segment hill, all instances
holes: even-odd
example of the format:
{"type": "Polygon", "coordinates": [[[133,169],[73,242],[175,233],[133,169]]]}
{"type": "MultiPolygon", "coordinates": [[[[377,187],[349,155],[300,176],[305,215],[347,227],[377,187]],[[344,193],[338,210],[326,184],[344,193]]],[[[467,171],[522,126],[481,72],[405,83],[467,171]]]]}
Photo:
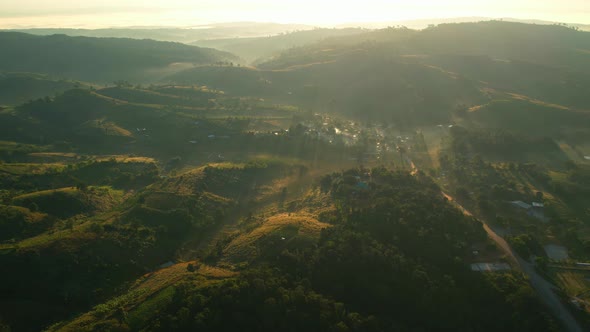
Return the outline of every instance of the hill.
{"type": "Polygon", "coordinates": [[[245,219],[236,233],[218,242],[207,257],[168,266],[140,278],[122,294],[69,321],[51,326],[51,331],[91,331],[99,327],[106,329],[144,329],[150,331],[170,331],[200,328],[214,331],[240,329],[247,331],[289,329],[315,331],[331,330],[370,331],[388,331],[393,326],[405,331],[416,325],[427,329],[445,326],[467,330],[475,326],[482,331],[495,331],[501,326],[511,329],[556,331],[558,326],[532,294],[532,290],[517,272],[483,275],[464,268],[471,244],[486,239],[481,225],[464,215],[443,199],[437,187],[425,178],[412,176],[406,172],[394,172],[383,169],[354,169],[322,177],[320,187],[289,208],[288,213],[264,209],[262,213],[271,217],[255,214],[245,219]],[[363,177],[370,182],[369,189],[358,192],[356,177],[363,177]],[[334,205],[329,211],[322,206],[325,200],[334,205]],[[232,313],[233,319],[223,318],[228,309],[232,313]],[[316,213],[327,222],[322,222],[313,217],[316,213]],[[425,322],[424,317],[437,317],[425,322]],[[523,319],[511,319],[514,314],[523,319]]]}
{"type": "Polygon", "coordinates": [[[426,65],[410,63],[402,58],[391,57],[375,50],[351,49],[353,50],[318,50],[307,55],[305,63],[297,63],[278,69],[267,69],[220,67],[200,67],[178,73],[167,78],[167,80],[184,84],[202,84],[243,96],[259,95],[277,102],[294,104],[306,110],[331,112],[354,116],[367,121],[383,121],[413,123],[437,123],[449,121],[450,113],[460,104],[478,104],[485,101],[485,96],[472,81],[426,65]]]}
{"type": "Polygon", "coordinates": [[[83,190],[75,188],[63,188],[45,191],[35,192],[15,197],[13,200],[14,205],[26,207],[34,207],[34,209],[54,216],[60,218],[68,218],[80,214],[93,214],[99,211],[105,211],[109,210],[120,202],[122,198],[122,192],[118,191],[114,191],[107,187],[90,187],[83,190]]]}
{"type": "Polygon", "coordinates": [[[27,73],[0,73],[0,105],[18,105],[31,100],[49,96],[53,96],[81,85],[81,83],[63,80],[56,80],[44,75],[27,73]]]}
{"type": "Polygon", "coordinates": [[[260,62],[290,48],[299,47],[309,44],[314,43],[327,38],[347,36],[361,33],[366,30],[358,28],[336,29],[325,29],[317,28],[312,30],[299,31],[264,37],[238,38],[215,39],[201,40],[191,43],[196,46],[213,48],[229,52],[236,55],[250,63],[255,62],[260,62]]]}
{"type": "Polygon", "coordinates": [[[210,67],[193,68],[170,76],[166,79],[173,82],[196,83],[242,95],[261,95],[274,100],[292,103],[307,109],[357,115],[365,119],[397,122],[428,123],[449,121],[454,111],[483,104],[491,99],[500,98],[501,94],[494,92],[510,92],[543,102],[575,109],[585,108],[589,100],[588,86],[590,34],[561,26],[539,25],[494,21],[477,23],[445,24],[419,31],[405,28],[391,28],[325,39],[314,44],[291,49],[254,68],[210,67]]]}
{"type": "Polygon", "coordinates": [[[25,72],[35,72],[55,75],[59,77],[99,82],[111,82],[115,80],[130,80],[135,81],[152,80],[163,72],[170,72],[180,65],[189,66],[212,63],[235,58],[231,54],[177,43],[117,38],[70,37],[63,35],[41,36],[12,32],[0,32],[0,42],[3,46],[4,51],[0,55],[0,71],[25,72]],[[44,54],[43,58],[39,59],[38,54],[44,54]]]}
{"type": "MultiPolygon", "coordinates": [[[[0,249],[0,261],[13,267],[20,272],[2,277],[2,291],[8,296],[0,301],[0,311],[10,314],[11,325],[23,331],[39,330],[54,320],[67,318],[69,310],[86,310],[118,294],[119,287],[150,271],[157,271],[159,265],[174,259],[184,245],[194,249],[207,240],[208,234],[230,220],[238,207],[237,200],[243,195],[253,198],[260,195],[257,188],[272,181],[294,166],[279,162],[269,166],[262,163],[252,163],[245,167],[228,165],[211,166],[168,178],[152,177],[151,187],[136,191],[128,191],[124,198],[121,191],[106,187],[66,188],[24,194],[11,199],[17,204],[28,206],[65,218],[82,213],[64,222],[48,219],[46,214],[31,211],[25,208],[0,206],[1,216],[11,216],[9,220],[0,224],[3,229],[19,233],[15,240],[3,243],[0,249]],[[26,320],[21,313],[25,307],[36,314],[34,320],[26,320]],[[228,178],[236,180],[228,192],[222,182],[228,178]],[[41,261],[45,274],[31,273],[39,268],[41,261]],[[20,278],[22,287],[13,287],[20,278]],[[39,252],[38,261],[30,255],[39,252]],[[50,309],[45,306],[48,302],[53,303],[50,309]],[[34,223],[40,223],[39,229],[34,228],[34,223]],[[230,196],[219,196],[209,191],[230,196]]],[[[83,177],[83,172],[98,175],[96,171],[79,169],[76,176],[83,177]]],[[[212,274],[218,275],[222,269],[211,268],[212,274]]],[[[234,272],[228,271],[227,275],[232,276],[234,272]]]]}
{"type": "Polygon", "coordinates": [[[0,205],[0,229],[1,233],[0,237],[0,241],[4,241],[16,238],[17,239],[25,238],[37,235],[47,230],[56,222],[55,218],[52,218],[46,214],[32,211],[26,208],[18,206],[14,206],[0,205]]]}
{"type": "Polygon", "coordinates": [[[235,38],[249,38],[275,35],[291,31],[295,31],[312,29],[314,27],[300,24],[289,24],[246,22],[228,22],[226,23],[215,23],[202,26],[198,26],[179,28],[153,27],[135,27],[91,29],[44,28],[26,29],[16,29],[12,31],[38,35],[50,35],[61,34],[71,36],[78,36],[104,38],[120,38],[149,39],[174,42],[189,43],[201,40],[235,38]]]}

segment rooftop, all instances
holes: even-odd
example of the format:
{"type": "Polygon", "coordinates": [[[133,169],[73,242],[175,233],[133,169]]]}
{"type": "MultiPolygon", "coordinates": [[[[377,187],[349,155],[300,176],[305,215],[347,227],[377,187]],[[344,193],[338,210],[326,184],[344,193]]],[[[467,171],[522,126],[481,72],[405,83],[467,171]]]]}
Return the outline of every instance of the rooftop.
{"type": "Polygon", "coordinates": [[[510,265],[506,263],[473,263],[475,264],[471,264],[471,267],[472,271],[481,272],[489,272],[502,271],[506,271],[511,269],[510,265]]]}

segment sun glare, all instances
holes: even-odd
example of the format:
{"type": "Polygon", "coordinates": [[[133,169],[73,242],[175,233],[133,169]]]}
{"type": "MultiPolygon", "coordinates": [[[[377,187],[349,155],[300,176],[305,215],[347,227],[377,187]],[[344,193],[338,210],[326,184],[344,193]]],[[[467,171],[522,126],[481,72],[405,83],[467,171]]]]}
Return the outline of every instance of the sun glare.
{"type": "Polygon", "coordinates": [[[149,1],[129,0],[124,2],[111,0],[78,2],[72,7],[72,1],[58,0],[47,2],[31,0],[3,0],[0,4],[0,27],[99,27],[136,25],[147,26],[193,26],[216,22],[249,21],[287,23],[298,23],[325,26],[331,26],[347,23],[389,22],[419,19],[469,17],[509,17],[527,19],[532,18],[563,22],[590,23],[590,2],[585,0],[542,1],[524,0],[481,0],[477,1],[455,0],[440,1],[434,0],[381,0],[347,1],[327,0],[321,1],[305,0],[295,1],[291,0],[277,1],[261,0],[243,1],[239,0],[199,1],[175,0],[165,1],[161,0],[149,1]]]}

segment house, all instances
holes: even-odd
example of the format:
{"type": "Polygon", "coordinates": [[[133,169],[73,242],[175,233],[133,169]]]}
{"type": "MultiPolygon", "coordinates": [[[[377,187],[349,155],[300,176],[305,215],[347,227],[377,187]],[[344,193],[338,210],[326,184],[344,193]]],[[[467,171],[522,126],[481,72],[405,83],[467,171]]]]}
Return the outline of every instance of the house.
{"type": "Polygon", "coordinates": [[[544,205],[543,203],[533,202],[530,204],[520,201],[514,201],[510,202],[513,206],[526,210],[528,215],[532,217],[536,218],[547,223],[548,219],[544,214],[544,205]]]}
{"type": "Polygon", "coordinates": [[[369,189],[369,184],[366,182],[362,181],[357,183],[356,187],[360,189],[367,190],[369,189]]]}
{"type": "Polygon", "coordinates": [[[559,261],[564,261],[568,259],[569,258],[568,251],[566,247],[553,244],[549,244],[549,245],[544,246],[544,250],[549,258],[552,260],[559,261]]]}
{"type": "Polygon", "coordinates": [[[544,211],[544,203],[532,202],[532,207],[528,212],[529,215],[538,219],[542,221],[547,222],[549,221],[547,217],[545,216],[544,211]]]}
{"type": "Polygon", "coordinates": [[[492,272],[503,271],[507,271],[511,269],[510,265],[506,263],[473,263],[475,264],[471,264],[471,270],[477,272],[492,272]]]}

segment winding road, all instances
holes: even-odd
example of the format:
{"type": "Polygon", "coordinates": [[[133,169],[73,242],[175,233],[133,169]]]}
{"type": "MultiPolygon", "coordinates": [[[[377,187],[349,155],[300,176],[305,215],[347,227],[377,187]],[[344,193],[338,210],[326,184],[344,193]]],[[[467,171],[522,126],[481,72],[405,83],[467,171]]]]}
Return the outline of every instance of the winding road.
{"type": "MultiPolygon", "coordinates": [[[[529,278],[532,287],[538,294],[541,300],[551,309],[555,316],[560,319],[567,331],[574,332],[583,332],[582,328],[568,309],[561,301],[554,291],[555,287],[535,271],[534,266],[523,259],[511,248],[509,244],[488,225],[483,221],[481,221],[485,230],[490,238],[495,241],[502,250],[529,278]]],[[[474,216],[449,195],[443,192],[443,196],[445,197],[457,207],[467,216],[474,216]]]]}

